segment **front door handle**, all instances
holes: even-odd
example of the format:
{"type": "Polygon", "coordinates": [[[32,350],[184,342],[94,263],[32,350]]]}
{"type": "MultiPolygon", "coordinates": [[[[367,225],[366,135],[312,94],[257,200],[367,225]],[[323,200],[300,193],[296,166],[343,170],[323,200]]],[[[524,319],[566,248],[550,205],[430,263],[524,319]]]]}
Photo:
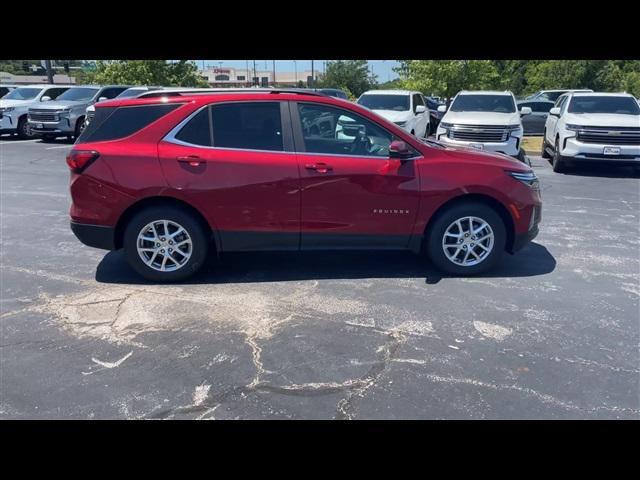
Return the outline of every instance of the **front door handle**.
{"type": "Polygon", "coordinates": [[[189,165],[190,166],[195,167],[200,166],[203,162],[203,160],[199,157],[194,155],[191,155],[187,156],[181,156],[177,157],[177,161],[181,163],[185,163],[189,165]]]}
{"type": "Polygon", "coordinates": [[[307,169],[314,170],[318,172],[319,173],[326,173],[329,171],[333,170],[332,166],[329,165],[321,162],[321,163],[310,164],[306,164],[305,167],[307,169]]]}

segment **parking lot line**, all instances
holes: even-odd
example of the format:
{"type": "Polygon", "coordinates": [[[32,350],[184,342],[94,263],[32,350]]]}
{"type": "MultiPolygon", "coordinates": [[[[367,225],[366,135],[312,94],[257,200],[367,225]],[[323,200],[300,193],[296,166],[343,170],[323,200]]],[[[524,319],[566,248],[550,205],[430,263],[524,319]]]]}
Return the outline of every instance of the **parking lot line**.
{"type": "Polygon", "coordinates": [[[59,146],[55,146],[46,148],[46,150],[56,149],[65,148],[70,148],[74,146],[72,145],[61,145],[59,146]]]}
{"type": "Polygon", "coordinates": [[[0,139],[0,143],[5,144],[24,143],[31,142],[35,142],[39,140],[39,139],[19,140],[9,140],[0,139]]]}

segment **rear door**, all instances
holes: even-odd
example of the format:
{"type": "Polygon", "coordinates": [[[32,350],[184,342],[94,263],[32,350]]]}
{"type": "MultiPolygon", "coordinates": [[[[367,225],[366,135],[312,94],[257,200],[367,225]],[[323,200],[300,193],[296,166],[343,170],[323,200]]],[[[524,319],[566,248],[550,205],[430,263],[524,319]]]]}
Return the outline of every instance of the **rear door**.
{"type": "Polygon", "coordinates": [[[222,249],[226,251],[298,249],[300,232],[300,178],[292,141],[288,107],[286,102],[270,101],[241,101],[214,104],[200,108],[172,130],[159,144],[159,156],[168,184],[203,212],[218,231],[222,249]]]}
{"type": "Polygon", "coordinates": [[[291,102],[292,123],[301,177],[300,187],[302,192],[301,248],[306,250],[329,248],[384,248],[399,249],[408,247],[419,204],[419,181],[416,158],[402,161],[389,158],[389,146],[394,136],[382,126],[349,110],[315,102],[291,102]]]}

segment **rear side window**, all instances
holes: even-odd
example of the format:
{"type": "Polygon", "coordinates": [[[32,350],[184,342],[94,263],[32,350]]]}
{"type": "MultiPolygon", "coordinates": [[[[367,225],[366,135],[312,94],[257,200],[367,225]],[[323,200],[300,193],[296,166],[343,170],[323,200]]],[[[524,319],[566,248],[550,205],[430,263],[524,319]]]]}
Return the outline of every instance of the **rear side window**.
{"type": "Polygon", "coordinates": [[[213,142],[215,147],[260,150],[283,151],[282,125],[280,111],[280,106],[278,102],[242,102],[240,103],[220,104],[211,106],[213,133],[213,142]]]}
{"type": "Polygon", "coordinates": [[[113,140],[123,138],[133,134],[177,108],[183,104],[164,104],[160,105],[148,105],[113,108],[96,108],[96,114],[93,120],[83,132],[78,139],[77,143],[113,140]]]}
{"type": "Polygon", "coordinates": [[[205,146],[212,146],[210,123],[210,112],[208,107],[203,109],[198,113],[187,123],[182,128],[175,136],[176,139],[190,144],[205,146]]]}

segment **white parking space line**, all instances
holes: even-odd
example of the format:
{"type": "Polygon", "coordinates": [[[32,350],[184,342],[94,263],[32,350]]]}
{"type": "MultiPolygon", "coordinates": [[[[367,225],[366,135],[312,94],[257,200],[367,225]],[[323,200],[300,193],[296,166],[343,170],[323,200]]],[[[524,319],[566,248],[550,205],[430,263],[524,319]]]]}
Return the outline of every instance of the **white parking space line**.
{"type": "Polygon", "coordinates": [[[61,145],[59,146],[55,146],[46,148],[46,150],[56,149],[65,148],[71,148],[74,146],[72,145],[61,145]]]}
{"type": "Polygon", "coordinates": [[[32,142],[32,143],[37,141],[40,139],[21,140],[6,140],[0,139],[0,143],[1,143],[4,145],[8,145],[18,143],[23,143],[32,142]]]}

